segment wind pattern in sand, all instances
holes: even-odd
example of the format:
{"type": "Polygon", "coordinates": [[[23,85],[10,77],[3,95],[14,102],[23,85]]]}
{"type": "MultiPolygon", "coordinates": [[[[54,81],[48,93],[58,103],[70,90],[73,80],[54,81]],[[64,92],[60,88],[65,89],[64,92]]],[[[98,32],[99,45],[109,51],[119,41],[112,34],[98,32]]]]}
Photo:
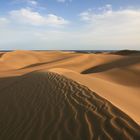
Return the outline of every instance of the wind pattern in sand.
{"type": "Polygon", "coordinates": [[[88,89],[88,88],[77,83],[60,75],[50,72],[32,72],[22,76],[10,78],[12,80],[6,79],[11,82],[8,82],[6,87],[1,87],[0,90],[0,139],[3,140],[138,140],[140,137],[140,127],[129,117],[106,100],[102,98],[95,93],[88,89]]]}

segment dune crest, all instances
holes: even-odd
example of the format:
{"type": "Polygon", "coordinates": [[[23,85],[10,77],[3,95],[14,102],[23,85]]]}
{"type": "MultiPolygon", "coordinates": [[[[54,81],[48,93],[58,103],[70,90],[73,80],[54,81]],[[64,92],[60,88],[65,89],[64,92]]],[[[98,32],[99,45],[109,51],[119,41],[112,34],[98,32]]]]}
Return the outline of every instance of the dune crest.
{"type": "Polygon", "coordinates": [[[140,124],[140,112],[138,111],[140,107],[139,100],[139,88],[135,88],[128,87],[107,81],[103,79],[94,77],[93,79],[92,77],[80,74],[77,72],[71,70],[59,68],[53,68],[55,69],[50,69],[49,71],[57,73],[65,76],[73,80],[78,82],[78,83],[86,86],[91,90],[97,93],[101,96],[108,100],[113,104],[122,110],[135,120],[137,122],[140,124]],[[122,94],[123,92],[128,94],[127,95],[126,97],[126,94],[122,94]],[[112,91],[113,88],[113,93],[112,91]]]}
{"type": "Polygon", "coordinates": [[[138,139],[140,136],[139,132],[140,128],[133,120],[106,100],[102,98],[87,88],[75,82],[60,75],[54,73],[41,71],[27,74],[16,78],[13,83],[10,84],[9,88],[1,88],[0,102],[1,112],[0,120],[2,120],[2,126],[0,130],[0,139],[21,139],[27,140],[32,139],[36,140],[55,139],[77,139],[82,140],[89,139],[118,139],[138,139]],[[9,111],[11,112],[9,116],[9,111]]]}

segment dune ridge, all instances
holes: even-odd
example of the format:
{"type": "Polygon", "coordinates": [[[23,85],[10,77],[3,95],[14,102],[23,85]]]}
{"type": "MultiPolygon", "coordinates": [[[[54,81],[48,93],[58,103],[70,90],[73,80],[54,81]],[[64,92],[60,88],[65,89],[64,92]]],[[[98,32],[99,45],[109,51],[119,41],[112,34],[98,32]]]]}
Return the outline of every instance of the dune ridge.
{"type": "Polygon", "coordinates": [[[135,88],[114,83],[101,78],[95,77],[94,78],[90,76],[80,74],[77,72],[71,70],[59,68],[52,68],[54,69],[49,69],[49,71],[57,73],[61,75],[63,75],[83,85],[88,87],[91,90],[97,93],[102,97],[106,99],[112,103],[130,116],[139,124],[140,124],[140,112],[138,111],[140,107],[139,102],[139,87],[135,87],[135,88]],[[127,92],[127,97],[126,95],[127,92]]]}
{"type": "Polygon", "coordinates": [[[9,88],[0,88],[0,114],[2,114],[0,117],[1,122],[0,133],[0,138],[3,139],[10,140],[21,139],[28,140],[32,139],[36,140],[51,139],[70,139],[68,140],[75,139],[83,140],[88,139],[101,139],[99,140],[111,139],[115,140],[122,139],[138,139],[140,136],[139,132],[140,128],[133,120],[106,100],[90,90],[86,87],[79,84],[61,75],[55,74],[57,73],[39,71],[41,72],[35,72],[23,75],[24,76],[17,77],[17,81],[10,84],[9,88]]]}
{"type": "Polygon", "coordinates": [[[111,140],[139,140],[140,138],[140,110],[139,112],[140,105],[139,101],[140,97],[139,93],[140,89],[139,83],[140,83],[140,54],[135,52],[127,52],[125,56],[125,52],[101,53],[94,54],[92,53],[52,51],[24,51],[20,50],[20,51],[7,52],[1,53],[0,62],[0,125],[0,139],[5,140],[43,140],[47,139],[54,140],[72,139],[77,140],[111,140]]]}

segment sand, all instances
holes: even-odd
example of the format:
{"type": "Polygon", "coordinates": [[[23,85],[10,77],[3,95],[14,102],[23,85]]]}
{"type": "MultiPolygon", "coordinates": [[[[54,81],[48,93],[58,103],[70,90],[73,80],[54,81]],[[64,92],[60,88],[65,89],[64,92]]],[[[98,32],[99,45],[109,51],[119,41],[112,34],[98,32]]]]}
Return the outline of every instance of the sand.
{"type": "Polygon", "coordinates": [[[121,53],[105,53],[91,54],[71,52],[51,51],[14,51],[10,52],[0,53],[0,125],[0,139],[3,140],[77,140],[104,140],[108,139],[119,140],[125,140],[129,139],[136,140],[140,140],[140,101],[139,103],[140,95],[140,54],[134,55],[128,53],[125,55],[121,53]]]}

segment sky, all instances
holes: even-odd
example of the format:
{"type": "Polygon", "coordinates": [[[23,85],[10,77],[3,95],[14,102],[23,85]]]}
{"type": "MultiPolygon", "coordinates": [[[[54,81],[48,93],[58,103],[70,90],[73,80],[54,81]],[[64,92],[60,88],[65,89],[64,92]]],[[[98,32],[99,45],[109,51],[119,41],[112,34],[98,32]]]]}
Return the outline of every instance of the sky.
{"type": "Polygon", "coordinates": [[[14,49],[23,50],[112,50],[129,49],[136,50],[140,50],[140,0],[0,0],[0,50],[16,50],[14,49]]]}

